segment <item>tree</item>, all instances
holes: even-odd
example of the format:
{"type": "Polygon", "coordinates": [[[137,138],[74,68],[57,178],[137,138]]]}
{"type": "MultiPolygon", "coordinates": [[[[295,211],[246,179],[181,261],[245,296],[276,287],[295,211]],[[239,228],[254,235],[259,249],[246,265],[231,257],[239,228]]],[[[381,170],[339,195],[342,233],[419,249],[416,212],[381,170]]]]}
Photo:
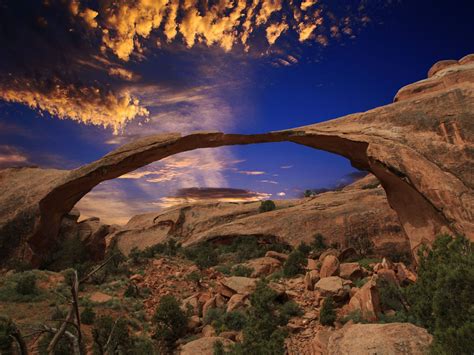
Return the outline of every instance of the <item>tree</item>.
{"type": "Polygon", "coordinates": [[[320,311],[320,322],[321,324],[326,326],[330,326],[334,325],[334,321],[336,320],[336,313],[334,307],[334,301],[332,297],[328,297],[324,299],[323,304],[320,311]]]}
{"type": "Polygon", "coordinates": [[[169,349],[173,349],[177,340],[185,334],[188,318],[181,308],[175,297],[171,295],[164,295],[161,299],[153,317],[153,321],[155,325],[155,338],[165,343],[169,349]]]}
{"type": "Polygon", "coordinates": [[[272,211],[276,209],[276,207],[275,203],[271,200],[265,200],[267,201],[262,201],[260,206],[259,208],[259,212],[262,213],[272,211]]]}
{"type": "Polygon", "coordinates": [[[25,355],[28,353],[26,344],[20,332],[14,322],[9,318],[4,316],[0,316],[0,354],[14,354],[13,345],[16,341],[21,355],[25,355]]]}
{"type": "Polygon", "coordinates": [[[417,282],[407,288],[406,293],[409,306],[409,312],[415,319],[418,324],[426,328],[434,335],[433,352],[439,354],[472,354],[474,350],[474,309],[472,299],[474,292],[474,261],[473,244],[464,237],[460,236],[454,238],[448,235],[442,235],[437,237],[430,250],[422,247],[419,252],[419,265],[417,282]]]}
{"type": "Polygon", "coordinates": [[[307,263],[307,259],[304,253],[303,253],[299,250],[295,250],[289,255],[283,266],[283,273],[285,277],[292,277],[302,272],[307,263]]]}

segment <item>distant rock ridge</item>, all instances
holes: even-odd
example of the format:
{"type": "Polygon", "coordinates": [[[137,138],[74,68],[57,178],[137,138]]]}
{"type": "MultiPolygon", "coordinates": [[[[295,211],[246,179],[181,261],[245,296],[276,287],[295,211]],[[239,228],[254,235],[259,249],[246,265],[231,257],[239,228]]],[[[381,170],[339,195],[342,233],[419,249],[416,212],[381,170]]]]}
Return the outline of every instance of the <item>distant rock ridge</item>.
{"type": "Polygon", "coordinates": [[[13,257],[30,261],[34,265],[40,265],[57,239],[62,219],[84,195],[101,182],[115,178],[153,162],[180,152],[206,147],[287,141],[331,152],[348,158],[355,167],[370,172],[378,178],[386,193],[390,206],[395,210],[413,249],[430,242],[441,232],[460,233],[474,240],[474,123],[474,55],[468,55],[460,60],[442,64],[435,64],[429,78],[402,88],[397,94],[394,103],[367,111],[312,125],[281,131],[251,135],[199,132],[184,136],[177,133],[164,134],[147,137],[131,142],[113,151],[96,161],[71,171],[24,168],[0,170],[0,260],[5,261],[13,257]]]}

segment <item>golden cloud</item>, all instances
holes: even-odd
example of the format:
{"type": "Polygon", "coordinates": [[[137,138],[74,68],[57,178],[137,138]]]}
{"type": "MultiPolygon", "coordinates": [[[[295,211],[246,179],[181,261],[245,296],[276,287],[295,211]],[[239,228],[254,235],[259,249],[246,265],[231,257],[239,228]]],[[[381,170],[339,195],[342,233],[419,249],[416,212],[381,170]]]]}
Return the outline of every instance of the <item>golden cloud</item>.
{"type": "MultiPolygon", "coordinates": [[[[162,36],[169,43],[180,39],[189,49],[198,43],[210,46],[217,45],[229,52],[237,43],[241,43],[246,51],[250,49],[249,38],[260,29],[264,31],[268,44],[273,45],[284,32],[291,29],[297,34],[300,42],[315,38],[317,43],[322,42],[312,33],[325,22],[322,7],[317,0],[304,0],[290,3],[292,11],[285,7],[283,0],[222,0],[205,5],[197,0],[126,0],[118,2],[110,0],[102,0],[97,11],[78,5],[78,0],[74,0],[73,14],[80,17],[92,28],[99,28],[104,48],[111,50],[119,58],[127,62],[134,53],[142,52],[141,40],[146,39],[153,35],[162,36]]],[[[352,36],[352,29],[347,25],[347,16],[338,23],[329,25],[337,27],[337,31],[352,36]]],[[[335,22],[335,17],[331,14],[328,21],[335,22]]],[[[367,18],[361,14],[360,18],[367,18]]],[[[158,38],[157,43],[162,43],[158,38]]]]}
{"type": "Polygon", "coordinates": [[[32,108],[47,112],[60,118],[69,118],[80,122],[107,127],[113,127],[115,131],[119,130],[126,122],[140,116],[147,116],[149,111],[140,105],[139,100],[132,97],[128,91],[116,92],[108,91],[98,87],[88,86],[78,87],[77,83],[68,85],[58,82],[52,85],[45,86],[43,82],[39,84],[31,80],[25,79],[12,79],[10,83],[0,91],[0,98],[8,102],[16,102],[24,104],[32,108]]]}

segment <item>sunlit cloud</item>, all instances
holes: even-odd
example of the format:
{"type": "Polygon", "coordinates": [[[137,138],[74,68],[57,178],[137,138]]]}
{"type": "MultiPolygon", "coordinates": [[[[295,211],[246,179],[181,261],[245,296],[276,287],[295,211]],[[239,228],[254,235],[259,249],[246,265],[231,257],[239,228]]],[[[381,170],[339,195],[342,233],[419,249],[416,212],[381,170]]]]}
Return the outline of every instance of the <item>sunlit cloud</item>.
{"type": "Polygon", "coordinates": [[[267,174],[263,171],[247,171],[243,170],[245,171],[236,171],[240,174],[252,176],[261,175],[267,174]]]}
{"type": "Polygon", "coordinates": [[[278,184],[278,183],[277,181],[269,180],[259,180],[259,182],[271,184],[278,184]]]}
{"type": "Polygon", "coordinates": [[[282,197],[286,196],[286,193],[284,192],[279,192],[278,191],[277,196],[282,197]]]}
{"type": "Polygon", "coordinates": [[[21,152],[16,148],[12,146],[6,145],[0,145],[0,168],[10,166],[14,166],[23,165],[28,162],[28,157],[21,152]]]}

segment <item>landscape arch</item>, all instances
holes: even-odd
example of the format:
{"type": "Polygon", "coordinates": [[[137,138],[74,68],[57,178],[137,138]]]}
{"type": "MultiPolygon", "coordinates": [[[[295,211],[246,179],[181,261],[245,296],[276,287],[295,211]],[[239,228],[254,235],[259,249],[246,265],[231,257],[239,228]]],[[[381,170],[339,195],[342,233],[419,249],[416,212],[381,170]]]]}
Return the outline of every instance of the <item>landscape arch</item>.
{"type": "MultiPolygon", "coordinates": [[[[34,217],[25,219],[32,227],[26,229],[27,243],[31,251],[31,260],[39,260],[57,238],[61,220],[82,197],[103,181],[115,178],[151,163],[178,153],[195,149],[234,145],[288,141],[337,154],[349,159],[354,167],[370,172],[378,178],[386,193],[390,205],[396,212],[413,250],[423,243],[430,243],[437,234],[444,232],[463,234],[474,240],[474,176],[473,136],[474,108],[474,56],[469,56],[454,66],[442,67],[428,79],[408,86],[399,91],[394,103],[368,111],[313,125],[280,131],[253,135],[227,134],[216,132],[199,132],[183,136],[178,133],[162,134],[143,138],[129,143],[113,151],[96,161],[71,171],[45,171],[38,169],[37,175],[45,174],[46,187],[22,177],[17,193],[28,194],[28,213],[23,213],[34,217]]],[[[6,223],[0,226],[0,240],[11,230],[11,226],[18,222],[17,214],[7,215],[6,223]]]]}

